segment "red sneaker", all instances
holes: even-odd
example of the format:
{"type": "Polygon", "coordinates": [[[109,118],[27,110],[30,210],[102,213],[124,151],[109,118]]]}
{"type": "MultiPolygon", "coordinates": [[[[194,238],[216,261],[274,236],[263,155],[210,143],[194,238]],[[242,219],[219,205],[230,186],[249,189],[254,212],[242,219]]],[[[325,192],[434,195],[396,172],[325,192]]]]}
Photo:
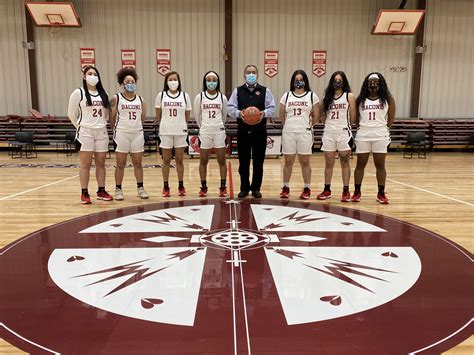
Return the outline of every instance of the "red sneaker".
{"type": "Polygon", "coordinates": [[[386,196],[385,194],[377,194],[377,198],[376,198],[379,203],[382,204],[389,204],[389,200],[386,196]]]}
{"type": "Polygon", "coordinates": [[[290,190],[289,187],[285,186],[284,187],[283,186],[280,194],[280,198],[281,198],[285,199],[289,197],[290,190]]]}
{"type": "Polygon", "coordinates": [[[101,191],[97,192],[97,199],[99,200],[108,201],[112,201],[113,199],[113,198],[110,194],[105,191],[101,191]]]}
{"type": "Polygon", "coordinates": [[[351,201],[351,197],[349,191],[343,191],[341,199],[341,202],[349,202],[351,201]]]}
{"type": "Polygon", "coordinates": [[[186,191],[184,187],[179,187],[178,190],[178,195],[181,196],[186,196],[186,191]]]}
{"type": "Polygon", "coordinates": [[[198,197],[206,197],[207,195],[208,189],[206,186],[205,188],[201,187],[198,195],[200,196],[198,197]]]}
{"type": "Polygon", "coordinates": [[[319,200],[323,200],[330,199],[331,197],[331,191],[328,191],[326,190],[324,191],[318,195],[317,194],[317,199],[319,200]]]}
{"type": "Polygon", "coordinates": [[[91,199],[89,194],[81,194],[81,204],[91,204],[91,199]]]}
{"type": "Polygon", "coordinates": [[[226,187],[221,187],[219,190],[219,197],[226,197],[227,195],[227,191],[226,187]]]}
{"type": "Polygon", "coordinates": [[[305,199],[305,200],[310,198],[311,194],[311,190],[309,188],[305,187],[300,195],[300,199],[305,199]]]}
{"type": "Polygon", "coordinates": [[[170,191],[170,189],[168,188],[163,188],[162,192],[162,196],[165,197],[169,197],[171,196],[170,191]]]}
{"type": "Polygon", "coordinates": [[[361,200],[361,192],[359,191],[360,192],[355,191],[352,196],[351,201],[354,202],[360,202],[361,200]]]}

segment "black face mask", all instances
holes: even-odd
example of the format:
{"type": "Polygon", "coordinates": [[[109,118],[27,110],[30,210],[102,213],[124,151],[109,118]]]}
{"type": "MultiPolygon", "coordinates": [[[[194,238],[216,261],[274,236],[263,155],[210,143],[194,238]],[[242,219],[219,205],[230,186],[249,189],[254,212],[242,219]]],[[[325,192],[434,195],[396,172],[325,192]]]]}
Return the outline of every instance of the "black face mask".
{"type": "Polygon", "coordinates": [[[337,90],[338,89],[342,88],[343,86],[343,82],[341,81],[334,81],[333,84],[333,88],[337,90]]]}
{"type": "Polygon", "coordinates": [[[379,87],[377,84],[371,84],[373,85],[369,85],[369,91],[373,93],[376,93],[378,91],[379,87]]]}

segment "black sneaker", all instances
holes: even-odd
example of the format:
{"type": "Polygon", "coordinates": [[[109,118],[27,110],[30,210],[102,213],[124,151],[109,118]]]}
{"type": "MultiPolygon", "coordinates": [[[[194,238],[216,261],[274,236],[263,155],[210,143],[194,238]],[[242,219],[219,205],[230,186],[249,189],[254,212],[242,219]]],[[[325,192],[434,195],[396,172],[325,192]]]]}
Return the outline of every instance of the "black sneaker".
{"type": "Polygon", "coordinates": [[[262,198],[262,195],[260,191],[252,191],[252,196],[255,198],[262,198]]]}
{"type": "Polygon", "coordinates": [[[247,191],[240,191],[238,195],[238,198],[244,198],[248,196],[249,194],[249,192],[247,191]]]}

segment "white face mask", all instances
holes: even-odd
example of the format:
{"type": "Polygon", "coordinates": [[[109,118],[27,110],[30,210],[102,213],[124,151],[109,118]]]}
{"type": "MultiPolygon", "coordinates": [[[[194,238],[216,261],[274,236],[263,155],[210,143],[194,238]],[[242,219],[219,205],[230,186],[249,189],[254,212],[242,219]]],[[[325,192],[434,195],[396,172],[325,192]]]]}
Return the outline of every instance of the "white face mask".
{"type": "Polygon", "coordinates": [[[97,76],[91,75],[86,75],[86,82],[91,86],[96,86],[99,81],[99,78],[97,76]]]}
{"type": "Polygon", "coordinates": [[[168,85],[169,89],[173,90],[174,91],[175,89],[176,91],[179,86],[179,82],[178,81],[170,80],[172,81],[168,81],[168,85]]]}

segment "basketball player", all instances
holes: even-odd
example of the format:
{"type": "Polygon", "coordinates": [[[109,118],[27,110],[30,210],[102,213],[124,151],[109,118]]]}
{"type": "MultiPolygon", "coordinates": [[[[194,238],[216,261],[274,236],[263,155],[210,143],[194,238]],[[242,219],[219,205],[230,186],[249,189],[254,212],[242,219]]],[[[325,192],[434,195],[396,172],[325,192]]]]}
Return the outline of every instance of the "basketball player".
{"type": "Polygon", "coordinates": [[[240,187],[239,198],[245,198],[251,190],[253,198],[262,198],[260,190],[263,178],[263,165],[265,157],[267,137],[266,124],[267,117],[271,117],[274,113],[275,109],[275,104],[273,96],[269,89],[257,83],[258,79],[258,68],[254,65],[247,65],[244,70],[245,84],[237,88],[233,91],[228,103],[229,116],[237,120],[238,127],[237,134],[237,144],[239,163],[239,173],[241,182],[240,187]],[[242,111],[251,106],[256,106],[261,112],[261,117],[260,122],[255,125],[247,125],[243,119],[242,111]],[[251,185],[249,179],[251,158],[253,161],[253,175],[251,185]]]}
{"type": "Polygon", "coordinates": [[[388,147],[390,143],[390,130],[395,118],[395,102],[388,88],[384,77],[380,73],[374,72],[366,76],[362,85],[360,94],[357,98],[356,103],[358,110],[358,123],[359,127],[355,138],[357,158],[357,165],[355,171],[355,190],[351,200],[358,203],[361,199],[361,186],[364,175],[364,170],[369,158],[370,153],[372,151],[378,185],[377,201],[382,204],[388,204],[389,200],[385,194],[385,185],[386,179],[385,160],[388,147]]]}
{"type": "Polygon", "coordinates": [[[283,171],[283,186],[280,195],[281,198],[288,198],[290,190],[289,184],[295,159],[297,154],[301,168],[304,184],[303,190],[300,195],[300,199],[309,199],[311,195],[311,173],[310,158],[312,153],[313,141],[313,132],[312,128],[320,118],[320,110],[319,99],[317,95],[311,91],[308,76],[303,70],[296,70],[293,74],[290,81],[290,91],[286,92],[281,98],[280,102],[279,117],[283,125],[282,134],[282,151],[285,161],[283,171]]]}
{"type": "Polygon", "coordinates": [[[325,161],[325,180],[324,191],[317,196],[317,200],[325,200],[331,198],[331,181],[335,162],[336,152],[338,152],[341,167],[343,184],[343,190],[341,200],[343,202],[350,202],[351,198],[349,191],[350,169],[350,155],[353,143],[353,139],[351,129],[351,123],[355,123],[357,112],[354,94],[351,91],[348,81],[344,72],[340,71],[336,71],[331,77],[328,85],[325,91],[325,96],[323,100],[322,115],[322,120],[325,124],[322,140],[322,146],[321,150],[324,151],[325,161]]]}
{"type": "Polygon", "coordinates": [[[169,178],[169,173],[172,156],[172,150],[174,147],[176,167],[178,178],[178,196],[185,196],[186,192],[183,181],[184,171],[183,156],[184,158],[184,150],[187,145],[186,139],[188,130],[187,123],[190,117],[190,113],[192,109],[190,99],[188,94],[182,91],[180,78],[178,73],[173,71],[166,74],[164,82],[164,87],[162,92],[158,93],[155,103],[157,124],[159,125],[160,148],[162,149],[163,163],[162,169],[164,185],[162,195],[164,197],[170,197],[169,178]]]}
{"type": "Polygon", "coordinates": [[[206,180],[210,149],[214,148],[215,150],[220,172],[221,181],[219,191],[219,197],[227,197],[226,180],[227,169],[226,166],[226,139],[225,124],[227,113],[227,99],[220,91],[220,80],[218,74],[212,71],[208,71],[203,78],[203,91],[196,96],[194,102],[194,108],[196,120],[199,127],[200,153],[200,163],[199,170],[201,181],[201,188],[199,192],[199,197],[203,197],[207,196],[208,189],[206,180]]]}
{"type": "Polygon", "coordinates": [[[113,198],[105,189],[105,177],[106,175],[105,164],[106,155],[108,151],[109,140],[107,128],[108,115],[110,106],[107,94],[103,88],[98,70],[92,66],[87,66],[83,68],[83,86],[74,90],[70,96],[68,108],[68,117],[77,129],[76,138],[81,145],[79,156],[80,158],[80,171],[79,175],[81,187],[81,204],[90,204],[91,200],[88,189],[90,174],[90,167],[94,156],[96,169],[96,179],[98,184],[97,199],[107,201],[113,200],[113,198]]]}
{"type": "Polygon", "coordinates": [[[121,86],[123,93],[116,93],[110,100],[110,125],[113,126],[116,157],[115,180],[116,184],[115,199],[120,200],[124,199],[122,184],[128,154],[131,153],[132,162],[137,183],[137,194],[142,199],[147,199],[148,195],[145,190],[143,184],[143,172],[142,161],[144,149],[144,140],[143,125],[146,115],[146,104],[143,98],[136,94],[138,76],[134,68],[127,67],[121,69],[117,74],[117,82],[121,86]]]}

